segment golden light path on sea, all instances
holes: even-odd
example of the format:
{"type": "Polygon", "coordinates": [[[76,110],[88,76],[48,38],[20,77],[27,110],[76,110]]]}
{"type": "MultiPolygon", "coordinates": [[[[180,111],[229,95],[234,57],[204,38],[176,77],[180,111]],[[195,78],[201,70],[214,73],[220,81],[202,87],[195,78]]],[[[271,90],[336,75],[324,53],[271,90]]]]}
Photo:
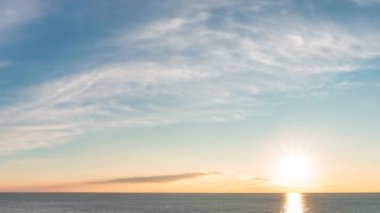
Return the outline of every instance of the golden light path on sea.
{"type": "Polygon", "coordinates": [[[303,213],[304,211],[304,204],[303,197],[301,193],[291,192],[293,193],[288,193],[286,194],[286,198],[284,201],[282,213],[303,213]]]}

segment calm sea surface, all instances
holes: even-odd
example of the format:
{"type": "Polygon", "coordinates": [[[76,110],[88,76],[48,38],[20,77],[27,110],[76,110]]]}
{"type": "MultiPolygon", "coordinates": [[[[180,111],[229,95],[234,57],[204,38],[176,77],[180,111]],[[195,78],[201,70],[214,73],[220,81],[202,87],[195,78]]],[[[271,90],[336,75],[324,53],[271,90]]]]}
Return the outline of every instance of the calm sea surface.
{"type": "Polygon", "coordinates": [[[95,194],[47,193],[4,193],[0,195],[0,213],[27,213],[31,212],[50,213],[72,212],[79,213],[83,213],[112,212],[116,213],[127,212],[174,212],[172,213],[183,212],[187,213],[194,212],[241,212],[270,213],[274,212],[281,213],[306,213],[310,212],[325,213],[380,213],[380,194],[375,193],[369,194],[301,194],[297,193],[281,194],[95,194]]]}

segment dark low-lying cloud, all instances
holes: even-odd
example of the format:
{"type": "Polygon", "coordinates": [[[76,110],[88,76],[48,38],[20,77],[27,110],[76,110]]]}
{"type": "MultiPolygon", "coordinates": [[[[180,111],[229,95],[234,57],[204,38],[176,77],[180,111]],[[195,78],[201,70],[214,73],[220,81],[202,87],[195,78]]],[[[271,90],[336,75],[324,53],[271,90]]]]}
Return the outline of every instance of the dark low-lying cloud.
{"type": "Polygon", "coordinates": [[[107,180],[90,182],[90,184],[99,184],[118,183],[162,183],[178,181],[187,179],[191,179],[198,178],[203,176],[214,175],[219,174],[216,172],[208,172],[206,173],[197,172],[193,173],[189,173],[175,174],[170,175],[150,176],[129,177],[123,178],[119,178],[107,180]]]}

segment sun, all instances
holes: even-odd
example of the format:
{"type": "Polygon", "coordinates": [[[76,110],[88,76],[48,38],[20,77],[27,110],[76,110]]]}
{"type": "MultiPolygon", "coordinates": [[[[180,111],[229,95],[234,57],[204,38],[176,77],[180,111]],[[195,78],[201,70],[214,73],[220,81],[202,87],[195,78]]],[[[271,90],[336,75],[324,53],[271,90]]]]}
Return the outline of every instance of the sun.
{"type": "Polygon", "coordinates": [[[305,156],[301,154],[293,153],[294,154],[289,154],[280,158],[276,170],[276,175],[279,183],[284,186],[291,187],[300,187],[304,186],[311,180],[314,170],[312,162],[305,156]]]}

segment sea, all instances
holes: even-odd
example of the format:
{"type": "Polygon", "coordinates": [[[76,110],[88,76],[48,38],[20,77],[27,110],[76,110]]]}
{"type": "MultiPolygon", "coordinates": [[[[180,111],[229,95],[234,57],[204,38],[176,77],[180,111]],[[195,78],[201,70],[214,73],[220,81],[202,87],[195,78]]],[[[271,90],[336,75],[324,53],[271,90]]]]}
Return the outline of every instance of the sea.
{"type": "Polygon", "coordinates": [[[206,213],[216,212],[221,213],[229,212],[238,213],[334,213],[380,213],[380,193],[336,193],[332,194],[314,193],[307,194],[296,193],[274,194],[203,194],[180,193],[178,194],[134,193],[120,193],[116,194],[104,193],[2,193],[0,196],[0,213],[27,213],[31,212],[44,213],[133,213],[193,213],[197,212],[206,213]]]}

